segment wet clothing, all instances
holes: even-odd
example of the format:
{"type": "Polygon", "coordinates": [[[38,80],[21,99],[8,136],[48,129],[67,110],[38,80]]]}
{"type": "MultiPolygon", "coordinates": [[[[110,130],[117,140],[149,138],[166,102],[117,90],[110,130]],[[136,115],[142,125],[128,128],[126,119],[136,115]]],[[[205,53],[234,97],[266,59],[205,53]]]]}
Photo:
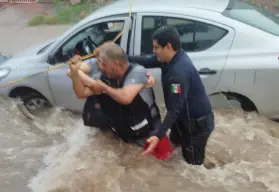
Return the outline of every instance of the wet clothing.
{"type": "MultiPolygon", "coordinates": [[[[160,63],[155,55],[149,56],[129,56],[129,61],[138,63],[142,65],[146,68],[153,68],[157,67],[161,68],[162,72],[161,78],[166,107],[167,109],[167,114],[159,129],[155,131],[155,135],[160,138],[164,135],[169,128],[171,128],[171,132],[175,132],[179,133],[184,158],[188,163],[195,164],[199,164],[203,163],[204,150],[207,139],[214,128],[214,119],[211,104],[199,75],[191,60],[183,49],[179,50],[168,64],[160,63]],[[189,155],[189,149],[193,149],[189,155]],[[196,157],[200,154],[201,158],[196,157]]],[[[174,142],[174,136],[169,138],[174,142]]]]}
{"type": "Polygon", "coordinates": [[[211,115],[202,117],[203,118],[196,119],[192,119],[190,120],[190,124],[189,126],[185,126],[183,122],[184,121],[178,120],[176,121],[171,128],[170,136],[170,140],[175,144],[181,146],[182,150],[182,154],[185,160],[190,164],[199,165],[203,164],[205,156],[205,152],[207,141],[211,133],[214,128],[214,117],[212,113],[211,115]]]}
{"type": "MultiPolygon", "coordinates": [[[[156,104],[153,89],[143,88],[130,105],[121,104],[117,102],[107,94],[103,94],[98,96],[89,96],[85,104],[83,114],[84,124],[88,126],[93,126],[101,128],[108,128],[112,130],[114,134],[121,138],[125,141],[130,142],[137,141],[143,138],[149,137],[151,132],[156,126],[160,125],[160,118],[159,109],[156,104]]],[[[147,82],[146,70],[143,66],[130,64],[128,69],[122,79],[108,79],[105,74],[100,72],[95,65],[93,60],[90,61],[87,61],[91,68],[91,74],[92,78],[101,80],[108,85],[114,88],[121,88],[127,85],[134,84],[143,84],[147,82]]]]}

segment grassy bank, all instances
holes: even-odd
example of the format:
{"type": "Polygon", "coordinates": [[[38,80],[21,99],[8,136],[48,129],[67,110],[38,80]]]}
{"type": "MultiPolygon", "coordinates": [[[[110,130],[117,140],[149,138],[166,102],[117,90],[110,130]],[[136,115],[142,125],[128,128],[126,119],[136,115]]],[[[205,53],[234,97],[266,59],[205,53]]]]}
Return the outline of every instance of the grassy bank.
{"type": "Polygon", "coordinates": [[[76,22],[82,19],[96,9],[101,7],[106,3],[86,2],[88,3],[84,3],[77,5],[68,5],[62,4],[58,5],[54,5],[54,13],[50,15],[43,14],[35,16],[30,20],[29,19],[28,25],[31,26],[35,26],[45,24],[49,25],[62,24],[71,24],[76,22]]]}

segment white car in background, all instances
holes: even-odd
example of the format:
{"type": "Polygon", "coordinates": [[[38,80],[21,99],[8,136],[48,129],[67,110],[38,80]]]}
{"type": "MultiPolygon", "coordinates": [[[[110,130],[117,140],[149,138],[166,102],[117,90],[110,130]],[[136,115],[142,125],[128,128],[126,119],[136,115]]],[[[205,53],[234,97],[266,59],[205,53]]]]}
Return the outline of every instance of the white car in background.
{"type": "MultiPolygon", "coordinates": [[[[254,111],[273,119],[279,118],[279,59],[279,22],[278,17],[270,12],[237,0],[193,0],[189,1],[181,0],[133,0],[132,14],[129,18],[130,0],[119,0],[97,10],[54,40],[46,42],[41,45],[26,50],[8,59],[0,64],[0,79],[2,83],[21,77],[36,73],[50,66],[65,63],[77,50],[82,56],[89,54],[99,45],[108,40],[112,40],[125,27],[129,27],[117,42],[130,55],[144,55],[152,53],[152,43],[151,36],[155,29],[166,24],[176,26],[181,36],[182,46],[189,55],[200,74],[208,94],[212,100],[213,107],[219,107],[223,105],[221,101],[217,95],[224,94],[229,100],[239,104],[245,111],[254,111]]],[[[44,107],[47,103],[75,111],[81,112],[85,101],[76,97],[72,89],[71,80],[66,76],[67,66],[60,68],[0,89],[0,95],[11,97],[20,97],[29,111],[35,113],[37,109],[44,107]]],[[[161,69],[148,69],[157,79],[156,87],[154,88],[158,104],[164,104],[161,82],[161,69]]]]}

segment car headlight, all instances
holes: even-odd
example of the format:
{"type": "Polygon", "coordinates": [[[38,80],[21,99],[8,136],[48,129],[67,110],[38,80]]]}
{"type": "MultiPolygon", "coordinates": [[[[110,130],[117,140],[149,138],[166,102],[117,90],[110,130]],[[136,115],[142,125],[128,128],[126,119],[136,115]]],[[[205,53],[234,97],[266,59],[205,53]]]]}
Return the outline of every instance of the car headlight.
{"type": "Polygon", "coordinates": [[[0,80],[4,79],[7,75],[8,76],[11,70],[11,69],[7,67],[5,68],[0,68],[0,80]]]}

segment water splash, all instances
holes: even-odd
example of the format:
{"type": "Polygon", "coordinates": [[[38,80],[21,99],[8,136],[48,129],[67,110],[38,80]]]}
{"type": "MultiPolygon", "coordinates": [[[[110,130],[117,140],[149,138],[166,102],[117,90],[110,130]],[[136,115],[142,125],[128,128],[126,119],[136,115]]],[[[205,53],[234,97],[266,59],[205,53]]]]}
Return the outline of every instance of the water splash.
{"type": "Polygon", "coordinates": [[[198,191],[217,192],[232,191],[245,192],[250,191],[257,192],[270,191],[279,192],[279,125],[254,113],[245,114],[241,111],[215,110],[216,128],[210,138],[207,146],[205,166],[192,166],[185,163],[181,156],[181,150],[177,148],[172,158],[162,162],[150,157],[141,156],[142,149],[136,146],[126,144],[116,139],[109,133],[102,132],[96,129],[85,127],[82,122],[81,117],[61,109],[53,109],[52,115],[33,122],[22,116],[13,104],[0,100],[0,104],[4,107],[0,111],[4,124],[1,125],[0,144],[1,162],[0,171],[1,169],[0,181],[20,177],[25,177],[24,186],[29,178],[28,188],[34,192],[93,192],[106,191],[110,192],[153,191],[167,192],[172,191],[187,191],[191,192],[198,191]],[[41,130],[44,134],[38,134],[37,130],[41,130]],[[5,168],[14,166],[17,168],[11,169],[5,168]],[[32,173],[28,172],[31,168],[32,173]]]}

